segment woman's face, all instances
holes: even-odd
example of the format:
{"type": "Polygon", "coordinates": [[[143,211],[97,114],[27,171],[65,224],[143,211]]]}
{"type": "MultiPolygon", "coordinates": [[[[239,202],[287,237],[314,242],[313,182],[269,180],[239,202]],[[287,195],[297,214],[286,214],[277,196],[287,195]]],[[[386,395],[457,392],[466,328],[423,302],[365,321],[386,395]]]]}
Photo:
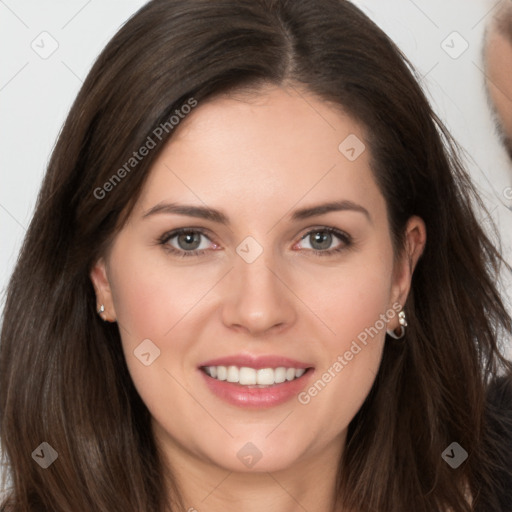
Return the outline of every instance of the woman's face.
{"type": "Polygon", "coordinates": [[[372,176],[363,130],[357,123],[314,96],[293,88],[265,88],[257,95],[218,98],[198,105],[182,122],[154,164],[138,203],[104,259],[99,260],[91,275],[106,317],[118,321],[126,362],[138,392],[152,414],[155,436],[171,458],[189,457],[233,471],[274,471],[310,462],[323,455],[337,460],[343,447],[347,426],[363,403],[375,379],[382,356],[386,328],[396,328],[398,304],[403,304],[409,288],[411,273],[425,239],[422,221],[413,217],[407,226],[408,255],[394,263],[385,201],[372,176]]]}

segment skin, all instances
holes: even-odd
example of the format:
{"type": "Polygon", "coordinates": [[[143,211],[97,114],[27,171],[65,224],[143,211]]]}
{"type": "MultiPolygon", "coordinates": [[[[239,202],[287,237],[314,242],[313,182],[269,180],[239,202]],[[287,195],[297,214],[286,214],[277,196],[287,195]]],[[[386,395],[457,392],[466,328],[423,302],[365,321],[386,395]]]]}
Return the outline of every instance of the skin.
{"type": "Polygon", "coordinates": [[[510,159],[512,160],[512,77],[511,73],[512,67],[512,43],[502,33],[498,31],[495,25],[491,25],[485,47],[486,77],[486,83],[488,94],[492,104],[496,118],[498,128],[510,159]]]}
{"type": "MultiPolygon", "coordinates": [[[[413,269],[424,248],[426,234],[423,220],[413,216],[406,227],[407,250],[399,260],[394,260],[385,202],[370,171],[368,149],[351,163],[337,148],[350,133],[364,141],[364,131],[355,121],[327,103],[295,87],[268,87],[255,94],[218,97],[197,106],[181,124],[153,167],[142,194],[129,219],[91,273],[99,304],[105,304],[104,319],[119,323],[125,356],[133,381],[153,417],[154,435],[180,483],[186,506],[199,511],[277,510],[291,512],[303,507],[310,512],[333,510],[336,468],[345,444],[347,427],[369,393],[380,364],[385,338],[385,327],[305,406],[294,398],[280,406],[250,411],[226,403],[210,392],[196,367],[209,359],[240,353],[284,355],[315,366],[314,382],[345,352],[360,332],[372,325],[397,302],[404,304],[409,291],[413,269]],[[156,242],[165,232],[182,227],[201,227],[209,231],[199,247],[207,250],[203,255],[178,258],[156,242]],[[230,227],[208,220],[167,213],[142,216],[161,202],[177,202],[221,209],[229,219],[230,227]],[[302,236],[325,226],[345,231],[354,243],[331,256],[314,255],[315,238],[302,236]],[[367,209],[369,216],[350,210],[331,212],[298,221],[290,218],[295,209],[336,200],[349,200],[367,209]],[[132,353],[146,337],[161,349],[161,356],[146,368],[132,353]],[[264,250],[253,263],[248,263],[234,250],[250,234],[264,250]],[[248,442],[255,444],[263,456],[252,468],[245,467],[235,455],[248,442]]],[[[167,243],[184,252],[188,247],[175,238],[167,243]]],[[[344,247],[343,242],[334,235],[327,248],[344,247]]],[[[396,315],[386,328],[398,327],[396,315]]]]}

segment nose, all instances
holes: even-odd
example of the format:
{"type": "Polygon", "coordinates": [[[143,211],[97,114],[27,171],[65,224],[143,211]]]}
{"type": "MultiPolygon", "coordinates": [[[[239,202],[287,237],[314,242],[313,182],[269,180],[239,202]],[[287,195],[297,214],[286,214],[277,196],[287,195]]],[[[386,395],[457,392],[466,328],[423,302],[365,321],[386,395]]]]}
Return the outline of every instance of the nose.
{"type": "Polygon", "coordinates": [[[269,332],[281,331],[292,325],[296,321],[297,315],[294,295],[287,286],[285,273],[278,268],[272,259],[270,250],[265,250],[253,263],[248,263],[235,253],[234,267],[226,277],[222,310],[222,318],[224,325],[230,328],[245,332],[254,336],[261,336],[269,332]]]}

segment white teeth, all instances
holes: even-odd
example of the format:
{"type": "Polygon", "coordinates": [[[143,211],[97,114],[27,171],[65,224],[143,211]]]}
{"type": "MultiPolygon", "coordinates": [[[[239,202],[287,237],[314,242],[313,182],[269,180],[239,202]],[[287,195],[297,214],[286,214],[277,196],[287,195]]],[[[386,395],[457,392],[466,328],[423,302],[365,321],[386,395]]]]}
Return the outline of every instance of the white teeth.
{"type": "Polygon", "coordinates": [[[257,381],[258,385],[267,385],[265,386],[273,385],[275,382],[275,376],[274,369],[268,368],[264,368],[266,369],[258,369],[257,372],[257,381]]]}
{"type": "Polygon", "coordinates": [[[238,382],[243,385],[255,385],[257,382],[257,373],[255,369],[246,367],[242,367],[239,371],[239,378],[238,382]]]}
{"type": "Polygon", "coordinates": [[[220,366],[216,367],[208,367],[208,369],[210,369],[215,368],[217,372],[217,376],[215,377],[212,372],[210,372],[210,376],[211,376],[218,379],[218,380],[223,381],[227,379],[227,368],[224,366],[220,366]]]}
{"type": "Polygon", "coordinates": [[[203,368],[209,376],[218,380],[250,386],[269,386],[282,383],[286,381],[291,381],[302,376],[306,370],[302,368],[284,368],[286,367],[256,369],[248,367],[224,366],[211,366],[203,368]]]}
{"type": "Polygon", "coordinates": [[[239,382],[239,369],[235,366],[229,366],[227,369],[227,381],[230,382],[234,383],[239,382]]]}
{"type": "Polygon", "coordinates": [[[286,379],[286,368],[282,367],[281,367],[274,369],[274,375],[275,383],[283,383],[286,379]]]}

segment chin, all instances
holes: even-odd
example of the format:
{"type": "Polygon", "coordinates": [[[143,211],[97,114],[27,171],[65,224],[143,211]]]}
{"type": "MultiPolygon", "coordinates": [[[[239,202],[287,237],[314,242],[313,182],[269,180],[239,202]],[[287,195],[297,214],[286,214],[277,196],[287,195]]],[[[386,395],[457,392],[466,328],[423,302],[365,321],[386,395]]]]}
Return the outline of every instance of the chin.
{"type": "Polygon", "coordinates": [[[275,472],[288,469],[299,463],[299,457],[304,450],[289,443],[276,439],[277,442],[273,442],[268,439],[264,440],[264,434],[259,438],[255,435],[252,440],[232,440],[228,443],[219,445],[219,450],[214,453],[208,454],[213,463],[227,470],[242,473],[252,473],[275,472]]]}
{"type": "Polygon", "coordinates": [[[279,472],[289,469],[298,463],[298,459],[290,454],[284,459],[275,455],[276,454],[263,453],[260,459],[253,462],[248,461],[244,463],[236,457],[229,457],[224,453],[220,460],[214,460],[214,463],[226,470],[238,473],[258,473],[279,472]]]}

